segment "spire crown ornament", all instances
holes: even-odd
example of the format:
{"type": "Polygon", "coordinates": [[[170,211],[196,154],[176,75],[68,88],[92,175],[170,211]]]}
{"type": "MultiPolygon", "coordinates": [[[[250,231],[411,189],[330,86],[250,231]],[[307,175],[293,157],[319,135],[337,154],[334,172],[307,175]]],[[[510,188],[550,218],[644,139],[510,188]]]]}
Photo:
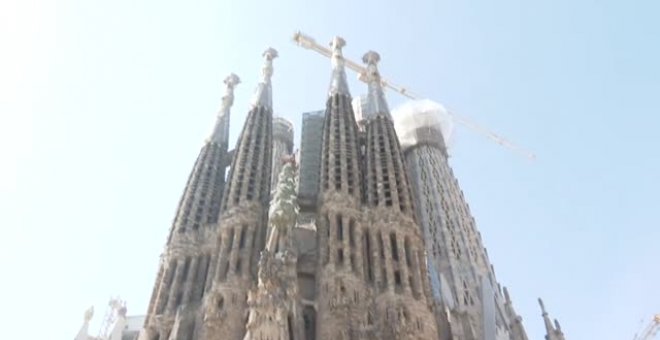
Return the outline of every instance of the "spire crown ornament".
{"type": "Polygon", "coordinates": [[[264,59],[264,65],[262,68],[262,79],[258,86],[253,98],[252,103],[253,107],[259,107],[259,106],[272,109],[272,97],[271,80],[273,73],[273,60],[278,57],[278,52],[274,48],[270,47],[261,54],[264,59]]]}
{"type": "Polygon", "coordinates": [[[363,55],[362,61],[367,65],[366,74],[362,75],[368,84],[368,93],[367,106],[363,113],[366,119],[372,118],[378,115],[383,115],[391,118],[390,113],[384,94],[382,86],[382,82],[377,65],[380,60],[380,55],[374,51],[369,51],[363,55]]]}
{"type": "Polygon", "coordinates": [[[333,71],[329,93],[331,95],[335,94],[350,95],[347,83],[345,69],[345,60],[343,56],[342,49],[346,44],[345,40],[337,35],[330,43],[332,50],[331,62],[333,71]]]}
{"type": "Polygon", "coordinates": [[[237,85],[241,83],[240,79],[235,73],[231,73],[224,79],[223,83],[225,84],[225,94],[222,99],[223,106],[220,115],[226,114],[229,109],[233,104],[234,96],[234,90],[237,85]]]}
{"type": "Polygon", "coordinates": [[[225,89],[225,93],[222,99],[221,107],[218,113],[217,119],[212,133],[210,138],[212,142],[219,144],[224,144],[228,143],[230,110],[234,101],[234,89],[241,82],[239,77],[235,73],[231,73],[224,79],[225,89]]]}

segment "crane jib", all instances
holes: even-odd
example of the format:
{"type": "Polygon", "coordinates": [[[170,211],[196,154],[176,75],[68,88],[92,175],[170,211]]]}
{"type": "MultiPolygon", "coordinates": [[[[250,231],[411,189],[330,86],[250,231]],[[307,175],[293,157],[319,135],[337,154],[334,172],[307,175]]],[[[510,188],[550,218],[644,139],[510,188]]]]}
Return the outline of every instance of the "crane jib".
{"type": "MultiPolygon", "coordinates": [[[[477,133],[490,139],[500,145],[525,157],[529,160],[535,160],[536,156],[531,152],[513,143],[493,132],[464,117],[459,117],[450,111],[449,115],[460,124],[477,133]]],[[[301,47],[312,50],[331,59],[332,55],[331,50],[317,43],[313,38],[299,31],[294,34],[293,40],[301,47]]],[[[409,99],[414,100],[418,100],[423,97],[415,94],[406,88],[395,84],[381,77],[382,85],[387,88],[389,88],[409,99]]],[[[366,72],[366,68],[344,57],[346,67],[358,73],[358,79],[366,83],[364,75],[366,72]]]]}

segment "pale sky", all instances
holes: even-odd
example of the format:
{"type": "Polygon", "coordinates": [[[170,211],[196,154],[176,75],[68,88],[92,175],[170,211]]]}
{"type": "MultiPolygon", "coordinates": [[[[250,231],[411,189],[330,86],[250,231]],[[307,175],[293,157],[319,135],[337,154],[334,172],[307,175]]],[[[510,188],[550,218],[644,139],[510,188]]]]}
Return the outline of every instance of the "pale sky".
{"type": "MultiPolygon", "coordinates": [[[[312,5],[304,1],[240,2],[206,1],[72,1],[11,0],[0,3],[0,214],[4,231],[0,241],[1,288],[3,339],[71,339],[76,334],[86,307],[96,305],[95,333],[110,295],[120,295],[128,301],[129,314],[144,314],[152,289],[159,258],[185,182],[201,145],[210,132],[223,95],[222,79],[232,71],[241,77],[232,114],[232,145],[246,115],[249,99],[259,78],[262,51],[271,46],[279,50],[273,81],[274,111],[292,120],[299,132],[301,113],[323,108],[330,77],[330,61],[292,44],[291,35],[299,29],[325,44],[336,34],[346,39],[345,56],[357,61],[370,48],[380,53],[382,74],[534,151],[539,159],[533,163],[462,127],[454,133],[451,163],[468,200],[500,282],[508,287],[531,339],[543,339],[544,331],[536,298],[542,296],[552,317],[558,318],[568,339],[631,339],[644,321],[660,311],[660,224],[658,199],[660,172],[658,95],[660,91],[658,1],[649,1],[360,1],[335,1],[312,5]]],[[[367,90],[351,76],[351,93],[356,97],[367,90]]],[[[392,108],[404,101],[391,91],[387,96],[392,108]]]]}

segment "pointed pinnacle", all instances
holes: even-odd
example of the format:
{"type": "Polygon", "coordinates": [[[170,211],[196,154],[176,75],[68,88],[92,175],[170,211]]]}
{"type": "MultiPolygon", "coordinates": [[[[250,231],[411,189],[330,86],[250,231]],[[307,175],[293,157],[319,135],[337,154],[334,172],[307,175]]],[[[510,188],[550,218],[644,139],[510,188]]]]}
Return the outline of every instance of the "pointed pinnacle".
{"type": "Polygon", "coordinates": [[[547,313],[542,299],[540,298],[538,298],[538,301],[542,311],[543,315],[546,315],[547,313]]]}
{"type": "Polygon", "coordinates": [[[508,289],[505,285],[503,288],[503,292],[505,297],[505,301],[509,303],[511,302],[510,296],[508,290],[508,289]]]}
{"type": "Polygon", "coordinates": [[[85,311],[84,316],[84,320],[85,322],[89,322],[93,317],[94,313],[94,306],[91,306],[85,311]]]}

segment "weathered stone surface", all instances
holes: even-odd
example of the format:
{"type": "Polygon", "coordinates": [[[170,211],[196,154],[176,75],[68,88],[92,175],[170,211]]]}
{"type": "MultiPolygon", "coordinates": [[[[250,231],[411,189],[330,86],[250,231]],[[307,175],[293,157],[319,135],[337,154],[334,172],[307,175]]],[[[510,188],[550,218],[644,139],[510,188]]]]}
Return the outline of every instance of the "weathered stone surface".
{"type": "MultiPolygon", "coordinates": [[[[226,339],[261,340],[340,340],[359,339],[526,340],[525,332],[506,292],[502,296],[477,229],[446,159],[444,143],[421,143],[401,148],[381,87],[381,80],[376,66],[379,56],[373,51],[365,56],[369,89],[364,117],[358,128],[345,78],[340,38],[333,40],[333,76],[324,114],[315,114],[310,122],[322,134],[306,134],[304,139],[319,138],[321,142],[304,149],[301,158],[309,164],[300,196],[298,190],[298,171],[291,155],[293,133],[288,122],[281,120],[273,127],[270,87],[274,52],[269,49],[262,83],[234,150],[229,154],[224,138],[213,138],[203,148],[188,181],[162,260],[141,340],[226,339]],[[225,186],[224,171],[231,161],[231,169],[225,186]]],[[[225,109],[222,122],[230,121],[225,109]]],[[[213,131],[227,131],[222,124],[213,131]]]]}

